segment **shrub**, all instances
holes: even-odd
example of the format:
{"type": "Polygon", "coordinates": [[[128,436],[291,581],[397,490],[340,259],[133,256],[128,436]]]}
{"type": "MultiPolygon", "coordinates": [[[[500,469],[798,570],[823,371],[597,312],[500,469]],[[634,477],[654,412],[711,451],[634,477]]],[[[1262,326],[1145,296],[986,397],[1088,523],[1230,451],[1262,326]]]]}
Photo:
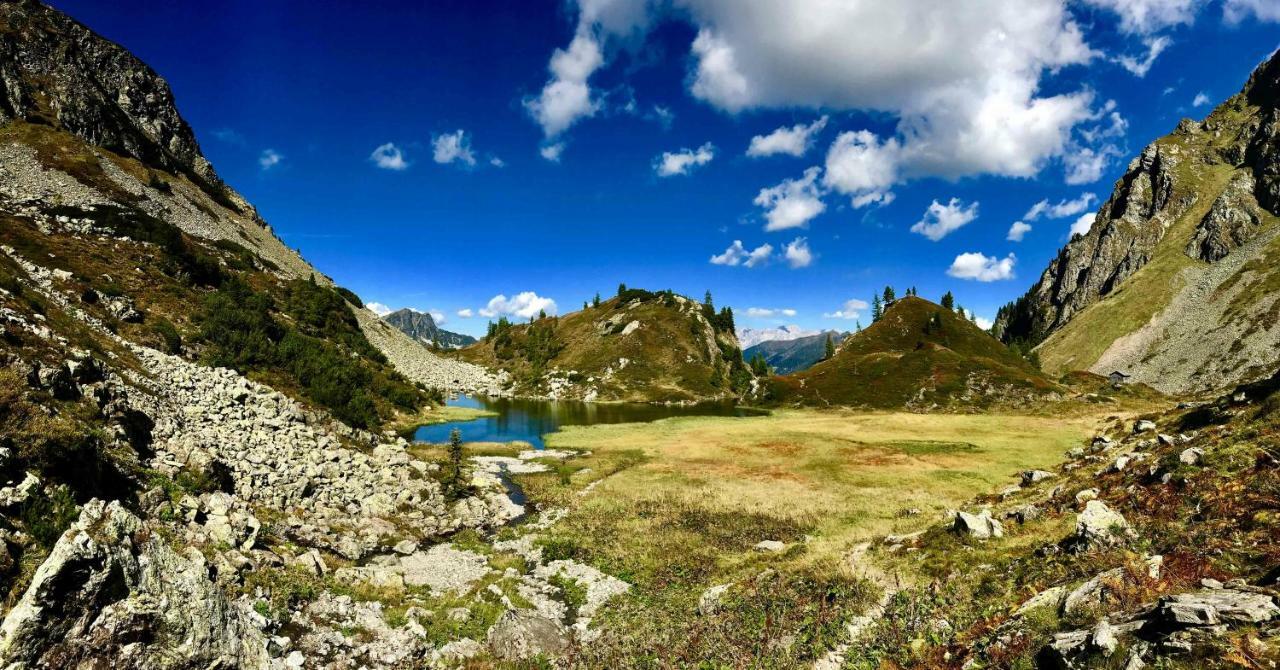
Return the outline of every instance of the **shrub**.
{"type": "Polygon", "coordinates": [[[174,325],[170,322],[162,317],[153,317],[151,328],[156,335],[160,337],[164,344],[164,349],[167,353],[175,355],[180,354],[182,347],[182,340],[181,336],[174,325]]]}

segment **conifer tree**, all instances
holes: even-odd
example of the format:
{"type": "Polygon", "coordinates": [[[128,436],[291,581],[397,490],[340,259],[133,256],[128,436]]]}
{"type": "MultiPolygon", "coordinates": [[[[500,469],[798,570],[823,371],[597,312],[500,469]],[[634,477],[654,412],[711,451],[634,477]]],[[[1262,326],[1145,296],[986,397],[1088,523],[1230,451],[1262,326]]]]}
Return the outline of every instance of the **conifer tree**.
{"type": "Polygon", "coordinates": [[[448,483],[451,490],[456,493],[461,490],[463,471],[463,446],[460,429],[454,428],[450,434],[448,447],[449,471],[449,479],[448,483]]]}
{"type": "Polygon", "coordinates": [[[955,304],[954,297],[950,291],[947,291],[942,297],[941,302],[941,306],[946,309],[950,311],[954,310],[955,304]]]}
{"type": "Polygon", "coordinates": [[[896,297],[894,289],[890,286],[886,286],[883,293],[885,304],[891,303],[895,301],[896,297]]]}
{"type": "Polygon", "coordinates": [[[881,298],[878,294],[873,296],[872,311],[872,317],[873,323],[878,322],[882,316],[883,312],[883,308],[881,298]]]}
{"type": "Polygon", "coordinates": [[[832,333],[827,333],[825,344],[825,352],[824,359],[830,359],[835,356],[836,349],[832,333]]]}

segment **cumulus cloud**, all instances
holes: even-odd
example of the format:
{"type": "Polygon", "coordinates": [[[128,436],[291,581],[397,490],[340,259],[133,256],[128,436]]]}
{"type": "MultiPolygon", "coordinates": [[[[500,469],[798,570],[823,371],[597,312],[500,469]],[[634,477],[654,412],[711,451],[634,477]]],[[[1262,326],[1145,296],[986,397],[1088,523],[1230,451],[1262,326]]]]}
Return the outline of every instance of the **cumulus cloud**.
{"type": "Polygon", "coordinates": [[[772,308],[750,307],[746,313],[748,317],[758,318],[787,317],[794,317],[797,313],[796,309],[786,308],[772,308]]]}
{"type": "Polygon", "coordinates": [[[791,268],[796,269],[807,267],[811,265],[814,257],[805,237],[799,237],[785,245],[783,255],[791,268]]]}
{"type": "Polygon", "coordinates": [[[1088,213],[1081,216],[1073,222],[1070,231],[1070,236],[1080,235],[1084,235],[1088,233],[1096,219],[1096,213],[1088,213]]]}
{"type": "Polygon", "coordinates": [[[823,318],[844,319],[850,320],[857,319],[860,315],[861,311],[866,309],[869,305],[866,301],[858,299],[851,299],[844,302],[840,309],[833,312],[823,314],[823,318]]]}
{"type": "Polygon", "coordinates": [[[1004,259],[986,256],[981,253],[972,252],[958,255],[946,273],[950,276],[961,279],[976,280],[980,282],[990,282],[1014,278],[1015,255],[1011,253],[1004,259]]]}
{"type": "Polygon", "coordinates": [[[463,309],[459,309],[456,313],[458,317],[463,318],[471,318],[476,314],[473,310],[469,308],[465,308],[463,309]]]}
{"type": "Polygon", "coordinates": [[[975,202],[966,206],[964,202],[957,198],[951,198],[948,203],[944,205],[935,200],[931,204],[926,211],[924,217],[911,227],[911,231],[922,235],[935,242],[940,240],[950,233],[971,222],[977,218],[979,203],[975,202]]]}
{"type": "Polygon", "coordinates": [[[762,189],[754,200],[755,204],[766,210],[766,231],[775,231],[807,226],[808,222],[826,210],[817,181],[822,168],[812,167],[805,171],[801,179],[787,179],[775,186],[762,189]]]}
{"type": "Polygon", "coordinates": [[[479,309],[478,313],[483,317],[490,318],[505,316],[526,319],[537,316],[540,312],[544,311],[549,315],[555,315],[558,307],[553,299],[538,296],[533,290],[520,293],[509,299],[505,295],[500,294],[491,299],[484,308],[479,309]]]}
{"type": "Polygon", "coordinates": [[[1055,219],[1077,215],[1089,209],[1097,200],[1096,194],[1089,192],[1085,192],[1075,199],[1071,200],[1061,200],[1056,204],[1052,204],[1046,199],[1040,201],[1031,207],[1023,217],[1023,221],[1034,221],[1040,219],[1042,216],[1055,219]]]}
{"type": "MultiPolygon", "coordinates": [[[[602,65],[602,42],[635,43],[657,15],[693,24],[691,95],[729,114],[745,110],[808,108],[886,113],[897,120],[896,132],[861,144],[881,150],[877,174],[891,173],[895,181],[934,176],[954,178],[984,174],[1025,177],[1038,173],[1048,161],[1062,157],[1075,127],[1090,117],[1093,97],[1089,89],[1044,94],[1043,80],[1067,66],[1085,64],[1096,58],[1063,0],[984,0],[979,12],[969,3],[922,0],[835,2],[828,0],[758,0],[748,3],[719,0],[578,0],[580,19],[571,43],[552,56],[552,78],[529,109],[550,137],[597,109],[587,80],[602,65]],[[560,88],[574,91],[566,114],[549,114],[560,88]],[[585,63],[584,67],[560,67],[562,60],[585,63]]],[[[835,173],[831,178],[861,184],[876,179],[835,173]]]]}
{"type": "Polygon", "coordinates": [[[370,156],[370,160],[379,168],[400,171],[408,168],[409,164],[400,148],[393,143],[389,142],[377,147],[370,156]]]}
{"type": "Polygon", "coordinates": [[[471,145],[470,137],[464,130],[460,129],[450,133],[446,133],[434,137],[432,142],[433,152],[433,160],[440,164],[449,164],[457,162],[470,166],[476,166],[476,157],[471,145]]]}
{"type": "Polygon", "coordinates": [[[1120,27],[1125,32],[1133,34],[1148,34],[1180,25],[1193,24],[1197,11],[1205,4],[1204,0],[1083,0],[1084,4],[1111,12],[1120,18],[1120,27]]]}
{"type": "Polygon", "coordinates": [[[1195,97],[1193,101],[1193,107],[1200,107],[1209,104],[1211,101],[1207,94],[1203,92],[1199,92],[1195,97]]]}
{"type": "Polygon", "coordinates": [[[888,189],[898,182],[902,151],[898,140],[892,139],[883,142],[875,134],[868,131],[842,132],[828,150],[824,185],[840,193],[851,196],[853,207],[858,208],[893,198],[888,189]]]}
{"type": "Polygon", "coordinates": [[[992,320],[984,317],[975,315],[974,321],[977,326],[983,330],[990,330],[994,324],[992,320]]]}
{"type": "Polygon", "coordinates": [[[285,158],[282,154],[272,149],[265,149],[260,155],[258,161],[261,170],[267,171],[279,165],[285,158]]]}
{"type": "Polygon", "coordinates": [[[1032,230],[1032,226],[1022,221],[1016,221],[1011,226],[1006,237],[1007,241],[1021,242],[1024,238],[1026,234],[1032,230]]]}
{"type": "Polygon", "coordinates": [[[605,63],[600,45],[590,33],[580,30],[566,49],[557,49],[552,56],[549,67],[552,76],[538,96],[524,100],[524,104],[528,112],[543,129],[545,137],[554,138],[582,118],[592,116],[599,110],[599,102],[593,98],[588,82],[589,77],[605,63]]]}
{"type": "Polygon", "coordinates": [[[684,148],[676,152],[665,152],[654,161],[654,170],[659,177],[666,177],[689,174],[694,168],[705,165],[714,159],[715,149],[712,143],[708,142],[695,149],[684,148]]]}
{"type": "Polygon", "coordinates": [[[546,160],[553,162],[560,162],[566,143],[560,142],[545,145],[540,148],[540,155],[546,160]]]}
{"type": "Polygon", "coordinates": [[[742,265],[749,268],[753,268],[766,263],[773,252],[773,246],[769,244],[764,244],[752,250],[747,250],[740,240],[735,240],[723,253],[711,256],[710,261],[714,265],[735,266],[742,265]]]}
{"type": "Polygon", "coordinates": [[[1240,22],[1251,16],[1259,21],[1280,22],[1280,5],[1272,0],[1225,0],[1223,9],[1225,21],[1234,24],[1240,22]]]}
{"type": "Polygon", "coordinates": [[[1108,144],[1095,148],[1081,147],[1074,153],[1066,157],[1064,161],[1065,172],[1064,180],[1067,185],[1081,185],[1094,183],[1099,180],[1113,159],[1123,156],[1123,152],[1116,146],[1108,144]]]}
{"type": "Polygon", "coordinates": [[[380,317],[390,314],[393,310],[386,305],[378,302],[365,303],[365,308],[372,312],[380,317]]]}
{"type": "Polygon", "coordinates": [[[823,116],[810,124],[799,124],[789,127],[781,127],[766,135],[756,135],[751,140],[746,154],[751,157],[764,157],[781,154],[799,157],[803,155],[812,147],[814,137],[824,129],[829,120],[827,116],[823,116]]]}

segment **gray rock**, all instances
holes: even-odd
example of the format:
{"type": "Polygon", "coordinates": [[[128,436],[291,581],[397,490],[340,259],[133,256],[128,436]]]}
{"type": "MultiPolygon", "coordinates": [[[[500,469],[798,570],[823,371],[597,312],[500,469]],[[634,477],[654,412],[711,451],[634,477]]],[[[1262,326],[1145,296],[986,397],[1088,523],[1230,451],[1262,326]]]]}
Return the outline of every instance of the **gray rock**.
{"type": "Polygon", "coordinates": [[[753,547],[755,551],[766,553],[782,552],[786,547],[785,543],[775,540],[762,540],[753,547]]]}
{"type": "Polygon", "coordinates": [[[1135,534],[1127,521],[1121,514],[1112,510],[1100,500],[1091,500],[1086,503],[1085,510],[1078,515],[1076,527],[1071,544],[1076,548],[1081,550],[1095,547],[1119,544],[1124,542],[1135,534]]]}
{"type": "Polygon", "coordinates": [[[991,517],[989,511],[985,511],[976,515],[963,512],[957,512],[952,527],[953,531],[977,539],[1003,538],[1003,527],[1000,522],[991,517]]]}
{"type": "Polygon", "coordinates": [[[714,614],[719,610],[722,601],[725,595],[733,585],[730,583],[712,586],[706,589],[700,596],[697,611],[699,615],[708,616],[714,614]]]}
{"type": "Polygon", "coordinates": [[[239,603],[232,603],[208,577],[209,571],[198,551],[190,550],[186,556],[177,555],[158,533],[144,534],[142,522],[114,501],[108,505],[96,499],[85,505],[78,521],[62,537],[36,572],[24,595],[0,625],[0,656],[13,665],[37,667],[41,658],[57,658],[63,667],[77,667],[78,663],[128,654],[135,667],[169,667],[180,658],[184,667],[269,668],[266,637],[252,623],[252,611],[239,603]],[[143,631],[153,643],[136,645],[143,631]]]}
{"type": "Polygon", "coordinates": [[[1133,432],[1137,434],[1156,430],[1156,424],[1149,420],[1139,420],[1134,423],[1133,432]]]}
{"type": "Polygon", "coordinates": [[[1164,623],[1172,627],[1184,627],[1215,626],[1223,623],[1236,624],[1258,624],[1268,622],[1280,616],[1280,609],[1270,595],[1227,589],[1209,589],[1196,592],[1179,594],[1162,598],[1157,606],[1157,617],[1164,623]]]}
{"type": "Polygon", "coordinates": [[[1205,453],[1203,449],[1196,447],[1191,447],[1182,451],[1179,456],[1179,461],[1184,464],[1189,465],[1198,465],[1201,461],[1205,453]]]}
{"type": "Polygon", "coordinates": [[[567,649],[569,641],[563,628],[559,623],[531,610],[509,610],[501,616],[489,630],[487,636],[488,644],[493,654],[500,659],[512,661],[531,659],[536,656],[557,657],[567,649]]]}
{"type": "Polygon", "coordinates": [[[1021,473],[1021,482],[1024,487],[1030,486],[1055,476],[1053,473],[1041,470],[1028,470],[1021,473]]]}

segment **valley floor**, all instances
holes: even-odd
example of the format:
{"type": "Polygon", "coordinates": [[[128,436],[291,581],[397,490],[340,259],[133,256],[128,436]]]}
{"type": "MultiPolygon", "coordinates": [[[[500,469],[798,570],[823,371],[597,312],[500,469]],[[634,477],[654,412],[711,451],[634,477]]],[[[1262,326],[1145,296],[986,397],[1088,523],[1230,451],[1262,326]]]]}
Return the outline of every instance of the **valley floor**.
{"type": "Polygon", "coordinates": [[[1107,412],[1084,410],[1066,417],[1015,415],[936,415],[790,410],[753,418],[693,417],[638,424],[571,427],[547,437],[549,448],[581,453],[547,472],[516,477],[537,507],[563,510],[563,516],[536,540],[545,560],[573,559],[630,583],[631,591],[614,600],[595,618],[603,636],[571,653],[569,663],[585,667],[668,667],[711,662],[710,667],[808,667],[847,638],[847,624],[874,604],[896,580],[856,561],[871,540],[939,525],[949,511],[980,495],[1016,484],[1021,470],[1054,467],[1068,450],[1083,443],[1116,408],[1107,412]]]}

